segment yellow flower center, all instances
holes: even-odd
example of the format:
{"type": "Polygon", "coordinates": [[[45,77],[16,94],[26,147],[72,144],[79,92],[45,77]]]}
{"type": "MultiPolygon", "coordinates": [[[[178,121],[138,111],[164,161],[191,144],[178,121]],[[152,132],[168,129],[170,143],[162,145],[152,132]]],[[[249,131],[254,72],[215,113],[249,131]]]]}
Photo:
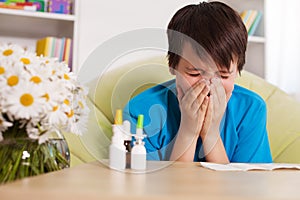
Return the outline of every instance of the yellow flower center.
{"type": "Polygon", "coordinates": [[[70,105],[70,101],[67,99],[65,99],[64,102],[66,105],[70,105]]]}
{"type": "Polygon", "coordinates": [[[70,118],[74,115],[74,111],[71,109],[69,113],[66,113],[67,117],[70,118]]]}
{"type": "Polygon", "coordinates": [[[7,80],[7,84],[12,87],[13,86],[17,85],[19,81],[19,80],[18,76],[14,75],[10,76],[7,80]]]}
{"type": "Polygon", "coordinates": [[[31,59],[25,58],[21,58],[20,61],[24,63],[23,64],[27,65],[31,63],[30,60],[31,59]]]}
{"type": "Polygon", "coordinates": [[[5,73],[5,68],[1,66],[0,67],[0,75],[5,73]]]}
{"type": "Polygon", "coordinates": [[[52,75],[53,75],[57,72],[55,70],[52,70],[52,75]]]}
{"type": "Polygon", "coordinates": [[[23,94],[20,98],[20,102],[22,105],[27,107],[28,106],[32,105],[34,101],[34,99],[32,95],[27,93],[23,94]]]}
{"type": "Polygon", "coordinates": [[[36,76],[32,76],[34,77],[31,77],[30,81],[35,82],[33,83],[38,84],[42,81],[40,77],[36,76]]]}
{"type": "Polygon", "coordinates": [[[64,74],[64,79],[69,80],[71,78],[66,74],[64,74]]]}
{"type": "Polygon", "coordinates": [[[46,101],[49,101],[50,98],[48,93],[47,93],[42,96],[42,97],[46,98],[46,101]]]}
{"type": "Polygon", "coordinates": [[[53,112],[55,112],[58,108],[58,106],[54,106],[53,108],[53,112]]]}
{"type": "Polygon", "coordinates": [[[5,56],[11,56],[9,55],[13,54],[13,50],[12,49],[8,49],[4,51],[3,54],[5,56]]]}

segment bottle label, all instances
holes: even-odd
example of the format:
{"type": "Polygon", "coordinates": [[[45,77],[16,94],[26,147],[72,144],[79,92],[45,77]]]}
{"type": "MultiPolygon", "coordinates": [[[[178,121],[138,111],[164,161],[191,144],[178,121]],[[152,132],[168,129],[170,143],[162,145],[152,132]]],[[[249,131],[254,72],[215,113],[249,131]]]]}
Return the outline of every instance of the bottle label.
{"type": "Polygon", "coordinates": [[[126,152],[117,147],[113,145],[111,145],[109,151],[109,164],[110,168],[118,170],[122,170],[125,169],[126,165],[126,152]]]}
{"type": "Polygon", "coordinates": [[[144,154],[132,154],[131,157],[131,167],[132,169],[141,170],[145,170],[146,168],[146,155],[144,154]]]}

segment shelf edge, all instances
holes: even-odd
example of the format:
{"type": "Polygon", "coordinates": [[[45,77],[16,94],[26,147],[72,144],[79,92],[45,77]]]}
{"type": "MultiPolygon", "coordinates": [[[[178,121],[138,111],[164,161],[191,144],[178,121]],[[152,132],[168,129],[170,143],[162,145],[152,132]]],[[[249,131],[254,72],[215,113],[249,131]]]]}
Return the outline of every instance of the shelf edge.
{"type": "Polygon", "coordinates": [[[265,43],[265,38],[261,36],[248,36],[248,42],[255,43],[265,43]]]}
{"type": "Polygon", "coordinates": [[[12,9],[0,8],[0,14],[12,15],[19,16],[31,17],[49,19],[59,20],[70,21],[75,21],[75,16],[73,15],[66,14],[62,14],[43,12],[32,11],[16,10],[12,9]]]}

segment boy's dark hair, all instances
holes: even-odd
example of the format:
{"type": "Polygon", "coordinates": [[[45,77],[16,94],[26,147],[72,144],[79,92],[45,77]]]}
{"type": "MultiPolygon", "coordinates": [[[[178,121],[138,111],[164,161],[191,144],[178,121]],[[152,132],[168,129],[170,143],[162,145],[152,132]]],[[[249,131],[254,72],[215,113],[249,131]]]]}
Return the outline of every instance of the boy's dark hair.
{"type": "Polygon", "coordinates": [[[187,42],[187,38],[191,38],[196,42],[190,42],[193,48],[197,53],[200,58],[204,56],[198,52],[202,52],[199,47],[204,48],[218,67],[225,67],[229,70],[230,64],[236,57],[237,61],[237,67],[239,72],[241,71],[245,62],[245,53],[247,45],[247,40],[248,38],[247,31],[238,13],[224,3],[218,2],[203,2],[198,4],[186,6],[177,11],[169,23],[167,32],[169,45],[168,58],[170,67],[174,69],[178,65],[184,42],[187,42]],[[183,37],[178,37],[177,32],[182,33],[183,37]]]}

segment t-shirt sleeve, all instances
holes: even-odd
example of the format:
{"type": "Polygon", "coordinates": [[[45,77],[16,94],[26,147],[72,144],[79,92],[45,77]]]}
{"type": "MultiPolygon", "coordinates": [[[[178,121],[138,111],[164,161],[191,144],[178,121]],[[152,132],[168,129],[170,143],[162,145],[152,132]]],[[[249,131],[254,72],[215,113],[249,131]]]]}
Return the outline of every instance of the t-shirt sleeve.
{"type": "Polygon", "coordinates": [[[266,105],[264,101],[260,101],[251,105],[239,126],[237,128],[238,138],[238,142],[233,156],[230,162],[238,162],[259,163],[268,163],[272,162],[272,159],[266,127],[267,116],[266,105]]]}

